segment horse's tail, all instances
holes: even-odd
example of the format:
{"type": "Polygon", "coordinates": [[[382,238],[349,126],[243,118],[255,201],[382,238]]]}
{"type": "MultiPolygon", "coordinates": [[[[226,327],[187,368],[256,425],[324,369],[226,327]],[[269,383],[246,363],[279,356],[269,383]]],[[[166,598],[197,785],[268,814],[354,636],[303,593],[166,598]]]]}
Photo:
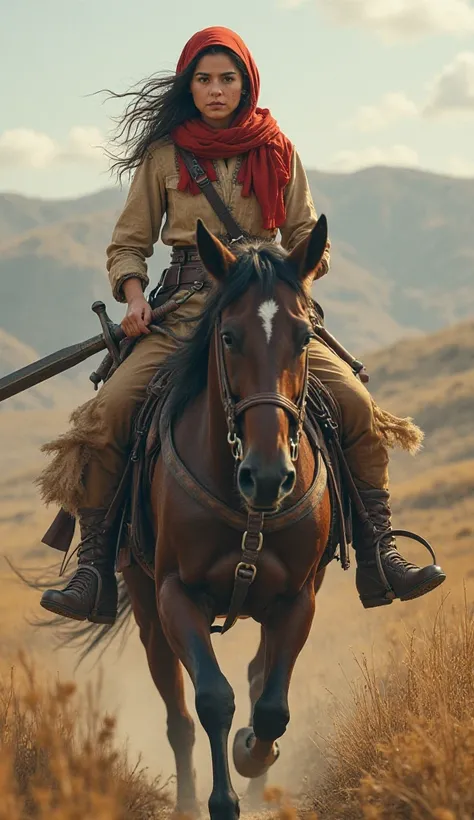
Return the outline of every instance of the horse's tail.
{"type": "MultiPolygon", "coordinates": [[[[46,620],[35,617],[27,621],[30,625],[39,629],[53,629],[55,633],[56,648],[72,647],[79,652],[78,665],[97,648],[106,649],[120,636],[121,640],[118,649],[119,653],[123,651],[127,639],[133,627],[131,604],[127,588],[122,576],[118,580],[118,607],[117,618],[113,626],[76,621],[59,616],[54,616],[46,620]]],[[[7,559],[8,564],[17,577],[30,588],[40,592],[55,586],[60,582],[67,582],[72,575],[60,577],[60,564],[51,565],[41,576],[36,575],[37,569],[20,570],[7,559]]]]}

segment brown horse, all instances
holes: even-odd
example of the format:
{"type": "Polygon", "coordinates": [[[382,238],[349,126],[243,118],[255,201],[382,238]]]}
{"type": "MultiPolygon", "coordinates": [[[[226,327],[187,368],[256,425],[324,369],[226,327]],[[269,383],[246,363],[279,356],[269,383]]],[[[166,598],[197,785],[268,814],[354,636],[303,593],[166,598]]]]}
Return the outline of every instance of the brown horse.
{"type": "Polygon", "coordinates": [[[167,707],[168,737],[176,759],[178,812],[198,813],[192,759],[195,726],[185,704],[182,665],[187,669],[195,688],[196,711],[210,741],[214,783],[209,802],[211,820],[236,820],[240,806],[230,780],[227,745],[234,712],[234,692],[220,669],[210,638],[213,619],[227,616],[226,630],[239,614],[261,623],[261,645],[249,668],[251,711],[250,727],[238,731],[234,745],[234,763],[240,775],[259,779],[279,756],[276,741],[284,733],[289,720],[288,693],[293,666],[308,637],[314,613],[315,595],[324,575],[317,570],[328,540],[331,512],[326,470],[303,430],[308,370],[308,346],[314,334],[310,318],[310,287],[326,244],[328,223],[322,216],[310,235],[290,254],[269,243],[244,246],[236,256],[199,222],[196,241],[204,265],[215,285],[195,332],[167,362],[172,382],[161,425],[163,449],[154,469],[151,496],[156,542],[154,582],[136,563],[123,572],[153,680],[167,707]]]}

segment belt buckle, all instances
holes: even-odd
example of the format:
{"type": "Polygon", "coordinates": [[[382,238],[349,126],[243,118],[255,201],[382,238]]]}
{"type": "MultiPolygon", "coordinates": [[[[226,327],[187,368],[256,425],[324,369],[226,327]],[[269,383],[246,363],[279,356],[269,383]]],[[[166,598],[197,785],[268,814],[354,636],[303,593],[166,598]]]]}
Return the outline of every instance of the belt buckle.
{"type": "Polygon", "coordinates": [[[160,277],[157,284],[151,291],[148,298],[148,301],[151,306],[153,306],[154,301],[159,295],[163,289],[165,279],[169,268],[165,268],[161,273],[160,277]]]}

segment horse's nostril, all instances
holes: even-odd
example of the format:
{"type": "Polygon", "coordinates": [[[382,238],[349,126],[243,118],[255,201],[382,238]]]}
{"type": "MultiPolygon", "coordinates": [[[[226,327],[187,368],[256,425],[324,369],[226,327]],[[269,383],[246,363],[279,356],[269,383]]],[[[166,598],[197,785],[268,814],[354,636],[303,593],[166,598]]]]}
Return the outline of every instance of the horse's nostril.
{"type": "Polygon", "coordinates": [[[295,483],[296,477],[296,473],[294,469],[289,469],[286,477],[282,483],[281,487],[281,491],[286,494],[288,494],[293,490],[295,483]]]}
{"type": "Polygon", "coordinates": [[[255,480],[251,469],[247,467],[241,466],[238,477],[239,488],[243,495],[248,497],[252,496],[255,490],[255,480]]]}

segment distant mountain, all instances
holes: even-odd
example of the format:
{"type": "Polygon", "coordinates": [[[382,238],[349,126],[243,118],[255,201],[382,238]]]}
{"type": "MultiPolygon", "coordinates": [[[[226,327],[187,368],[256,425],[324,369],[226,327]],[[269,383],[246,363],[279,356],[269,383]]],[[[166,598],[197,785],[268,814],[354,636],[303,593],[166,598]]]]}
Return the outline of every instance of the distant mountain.
{"type": "Polygon", "coordinates": [[[367,356],[366,365],[370,374],[369,388],[383,407],[398,415],[414,417],[425,433],[426,437],[422,452],[414,458],[403,456],[395,459],[394,468],[397,477],[412,476],[435,467],[442,468],[456,462],[469,462],[474,466],[474,321],[470,320],[444,329],[428,336],[400,341],[393,346],[367,356]]]}
{"type": "MultiPolygon", "coordinates": [[[[319,210],[326,210],[335,244],[346,260],[355,262],[370,273],[373,279],[362,286],[358,277],[335,265],[333,277],[322,285],[322,294],[327,284],[329,297],[353,303],[370,298],[370,285],[376,285],[372,295],[371,314],[378,298],[381,311],[385,310],[402,329],[414,329],[429,332],[474,315],[474,180],[465,180],[412,170],[389,168],[371,168],[351,174],[324,174],[308,172],[314,199],[319,210]]],[[[374,346],[381,346],[386,340],[373,337],[374,346]]]]}
{"type": "MultiPolygon", "coordinates": [[[[351,174],[325,174],[309,170],[308,174],[317,210],[327,214],[333,246],[332,272],[314,288],[325,309],[329,328],[357,354],[390,344],[403,337],[433,331],[474,314],[474,232],[471,225],[474,212],[474,181],[460,180],[409,170],[374,168],[351,174]]],[[[105,272],[105,252],[115,220],[123,204],[125,192],[115,188],[73,200],[46,201],[14,195],[0,195],[0,328],[42,354],[97,333],[98,323],[89,307],[99,297],[107,303],[111,317],[117,321],[123,314],[123,307],[113,302],[105,272]]],[[[158,242],[149,269],[154,282],[168,259],[168,249],[158,242]]]]}
{"type": "Polygon", "coordinates": [[[71,200],[46,200],[14,194],[0,194],[0,243],[8,239],[35,228],[39,228],[99,212],[116,211],[124,201],[126,192],[112,188],[71,200]]]}

